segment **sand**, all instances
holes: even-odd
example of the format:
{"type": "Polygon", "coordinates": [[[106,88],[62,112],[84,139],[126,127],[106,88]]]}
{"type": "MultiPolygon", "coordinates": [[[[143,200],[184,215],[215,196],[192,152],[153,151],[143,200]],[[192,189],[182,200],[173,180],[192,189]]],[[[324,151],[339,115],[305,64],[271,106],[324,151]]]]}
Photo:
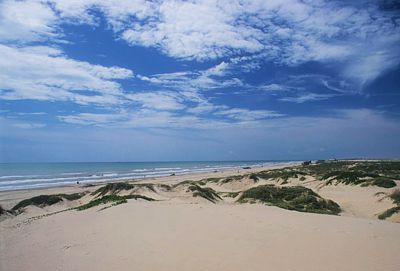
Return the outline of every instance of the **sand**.
{"type": "MultiPolygon", "coordinates": [[[[0,223],[0,270],[171,270],[333,270],[400,270],[400,224],[376,219],[375,213],[391,205],[374,194],[383,188],[338,186],[320,187],[312,181],[306,184],[325,197],[333,199],[346,207],[340,216],[302,213],[259,204],[236,204],[228,200],[216,204],[181,195],[179,191],[167,200],[152,202],[130,200],[126,203],[100,211],[98,207],[82,211],[67,211],[36,219],[31,217],[65,209],[65,203],[43,208],[31,207],[19,216],[3,219],[0,223]]],[[[1,204],[11,206],[19,199],[34,195],[82,191],[83,187],[65,187],[30,191],[12,191],[0,193],[1,204]]],[[[173,177],[152,180],[157,183],[173,183],[186,178],[173,177]]],[[[238,184],[221,188],[226,190],[238,188],[238,184]]],[[[200,179],[203,175],[195,175],[200,179]]]]}

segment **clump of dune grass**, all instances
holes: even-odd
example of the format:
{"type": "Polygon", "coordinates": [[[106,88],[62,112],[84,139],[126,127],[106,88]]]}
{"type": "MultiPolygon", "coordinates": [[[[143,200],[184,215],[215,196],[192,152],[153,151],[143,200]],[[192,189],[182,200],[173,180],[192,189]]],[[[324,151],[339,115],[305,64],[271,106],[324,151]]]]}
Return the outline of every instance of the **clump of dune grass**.
{"type": "Polygon", "coordinates": [[[197,181],[197,184],[200,185],[206,185],[208,183],[217,183],[222,179],[218,177],[209,177],[211,178],[206,178],[202,179],[199,181],[197,181]]]}
{"type": "Polygon", "coordinates": [[[72,201],[77,200],[81,198],[85,195],[86,195],[87,192],[83,192],[79,193],[65,194],[56,194],[56,196],[58,196],[67,200],[72,201]]]}
{"type": "Polygon", "coordinates": [[[228,197],[235,198],[241,193],[239,192],[221,192],[217,194],[224,196],[222,197],[228,197]]]}
{"type": "Polygon", "coordinates": [[[180,182],[173,185],[172,184],[172,188],[176,188],[181,186],[190,185],[196,185],[200,182],[198,182],[191,180],[187,180],[180,182]]]}
{"type": "Polygon", "coordinates": [[[294,210],[302,212],[306,212],[337,215],[341,212],[340,206],[338,204],[331,200],[324,199],[310,189],[301,186],[289,187],[279,187],[271,185],[263,185],[254,187],[244,191],[238,200],[239,203],[249,203],[260,202],[290,210],[294,210]]]}
{"type": "Polygon", "coordinates": [[[396,207],[391,208],[387,210],[379,215],[378,214],[378,219],[384,220],[385,219],[390,217],[395,214],[400,212],[400,206],[396,206],[396,207]]]}
{"type": "Polygon", "coordinates": [[[254,182],[258,182],[259,180],[259,178],[256,173],[252,173],[249,175],[249,179],[253,180],[254,182]]]}
{"type": "Polygon", "coordinates": [[[388,218],[395,214],[400,212],[400,190],[398,189],[397,189],[389,195],[390,199],[392,199],[393,203],[394,203],[398,206],[393,207],[378,215],[378,218],[383,220],[384,219],[388,218]]]}
{"type": "Polygon", "coordinates": [[[162,189],[166,191],[170,191],[171,190],[171,186],[166,184],[158,184],[157,187],[162,189]]]}
{"type": "Polygon", "coordinates": [[[234,181],[243,179],[245,177],[242,175],[232,175],[234,176],[229,176],[219,181],[220,184],[223,184],[228,183],[234,181]]]}
{"type": "Polygon", "coordinates": [[[279,169],[267,170],[256,173],[251,174],[250,176],[253,180],[258,181],[261,177],[261,179],[270,180],[281,180],[286,181],[290,178],[299,178],[299,176],[306,175],[307,173],[295,169],[289,168],[285,168],[283,169],[279,169]]]}
{"type": "Polygon", "coordinates": [[[339,183],[343,183],[349,185],[355,185],[368,186],[372,185],[385,188],[391,188],[396,186],[396,183],[391,179],[387,177],[379,175],[375,173],[370,173],[358,171],[354,171],[333,171],[326,174],[322,176],[322,179],[328,179],[327,184],[339,183]]]}
{"type": "Polygon", "coordinates": [[[380,187],[387,188],[391,188],[396,186],[396,183],[391,179],[387,177],[380,177],[373,179],[370,184],[370,185],[374,185],[380,187]]]}
{"type": "Polygon", "coordinates": [[[85,195],[85,193],[76,193],[72,194],[64,194],[46,195],[42,195],[23,200],[17,204],[11,209],[14,211],[20,210],[20,209],[31,205],[39,207],[43,207],[53,205],[57,203],[62,201],[63,199],[70,200],[75,200],[79,199],[85,195]]]}
{"type": "Polygon", "coordinates": [[[138,199],[142,199],[148,201],[154,201],[154,199],[152,198],[141,195],[128,195],[124,196],[114,195],[105,195],[104,197],[98,198],[95,199],[86,204],[77,207],[75,208],[79,211],[85,210],[99,205],[110,203],[114,205],[118,205],[120,204],[127,203],[128,198],[129,199],[133,199],[137,200],[138,199]]]}
{"type": "Polygon", "coordinates": [[[105,195],[108,193],[115,194],[123,190],[130,190],[134,188],[134,185],[124,182],[120,182],[116,183],[110,183],[106,185],[99,188],[90,194],[93,195],[97,195],[97,197],[105,195]]]}
{"type": "Polygon", "coordinates": [[[7,213],[6,212],[6,211],[0,204],[0,215],[7,213]]]}
{"type": "Polygon", "coordinates": [[[394,203],[400,205],[400,189],[396,189],[393,193],[390,194],[390,198],[392,199],[394,203]]]}
{"type": "Polygon", "coordinates": [[[333,161],[314,165],[308,165],[301,168],[303,171],[319,180],[327,180],[327,184],[333,184],[342,183],[348,185],[354,185],[369,186],[371,185],[386,188],[391,188],[396,186],[395,179],[400,179],[400,161],[333,161]]]}
{"type": "Polygon", "coordinates": [[[201,197],[213,203],[217,203],[215,202],[222,199],[218,194],[216,191],[211,188],[207,187],[201,187],[195,184],[188,186],[188,191],[192,192],[194,197],[201,197]]]}

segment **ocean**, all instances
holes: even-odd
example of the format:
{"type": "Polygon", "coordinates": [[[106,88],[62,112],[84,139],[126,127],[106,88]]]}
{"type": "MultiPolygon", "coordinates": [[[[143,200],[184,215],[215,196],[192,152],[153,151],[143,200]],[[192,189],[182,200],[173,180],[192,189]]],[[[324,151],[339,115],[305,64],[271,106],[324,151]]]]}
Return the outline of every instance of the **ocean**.
{"type": "Polygon", "coordinates": [[[144,178],[174,175],[182,175],[199,172],[208,172],[217,171],[247,167],[255,167],[284,164],[289,164],[296,161],[210,161],[208,162],[204,161],[202,162],[104,162],[42,163],[0,163],[0,191],[10,190],[40,188],[68,185],[73,184],[79,181],[81,184],[99,182],[122,180],[140,179],[144,178]]]}

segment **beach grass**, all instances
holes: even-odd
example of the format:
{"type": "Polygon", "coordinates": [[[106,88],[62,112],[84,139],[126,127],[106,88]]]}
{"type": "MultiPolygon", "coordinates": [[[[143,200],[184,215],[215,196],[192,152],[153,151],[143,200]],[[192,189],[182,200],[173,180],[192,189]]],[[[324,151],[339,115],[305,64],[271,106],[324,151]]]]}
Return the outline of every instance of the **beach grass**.
{"type": "Polygon", "coordinates": [[[254,180],[259,180],[260,178],[266,180],[281,180],[286,181],[290,178],[299,178],[299,176],[307,175],[307,173],[302,171],[290,168],[287,168],[283,169],[277,169],[261,171],[257,173],[253,173],[251,177],[250,178],[254,180]]]}
{"type": "Polygon", "coordinates": [[[235,198],[242,192],[219,192],[218,194],[223,196],[224,197],[228,197],[235,198]]]}
{"type": "Polygon", "coordinates": [[[219,181],[220,184],[224,184],[234,181],[243,179],[246,176],[242,175],[232,175],[234,176],[229,176],[219,181]]]}
{"type": "Polygon", "coordinates": [[[396,206],[396,207],[391,208],[382,213],[378,215],[378,219],[384,220],[385,219],[390,217],[395,214],[400,212],[400,206],[396,206]]]}
{"type": "Polygon", "coordinates": [[[249,203],[260,202],[290,210],[294,210],[302,212],[306,212],[337,215],[342,211],[338,204],[331,200],[324,199],[310,189],[301,186],[289,187],[279,187],[271,185],[262,185],[245,190],[238,200],[239,203],[249,203]]]}
{"type": "Polygon", "coordinates": [[[202,180],[198,181],[198,184],[201,185],[206,185],[208,183],[218,183],[221,179],[222,178],[214,177],[209,177],[211,178],[200,179],[202,180]]]}
{"type": "Polygon", "coordinates": [[[200,187],[199,185],[193,184],[188,187],[188,191],[192,192],[193,193],[193,197],[201,197],[213,203],[217,203],[215,202],[222,199],[218,194],[216,191],[211,188],[207,187],[200,187]]]}
{"type": "Polygon", "coordinates": [[[387,210],[379,215],[378,216],[379,219],[383,219],[382,220],[392,216],[393,215],[400,212],[400,189],[396,189],[396,190],[392,192],[389,196],[390,198],[397,206],[391,208],[387,210]]]}
{"type": "Polygon", "coordinates": [[[15,211],[17,211],[21,209],[31,205],[39,207],[43,207],[52,205],[62,201],[63,199],[70,200],[70,201],[79,199],[85,195],[85,193],[76,193],[72,194],[64,194],[46,195],[42,195],[23,200],[21,201],[17,204],[10,210],[15,211]]]}
{"type": "Polygon", "coordinates": [[[148,201],[156,201],[152,198],[141,195],[128,195],[124,196],[112,195],[105,195],[104,197],[98,198],[95,199],[86,204],[76,207],[76,210],[80,211],[84,210],[100,205],[104,204],[111,203],[114,205],[118,205],[120,204],[127,203],[128,198],[129,199],[136,199],[134,200],[142,199],[148,201]]]}
{"type": "Polygon", "coordinates": [[[124,182],[120,182],[116,183],[110,183],[106,185],[99,188],[90,194],[93,195],[97,195],[97,197],[105,195],[110,192],[112,194],[114,194],[120,191],[125,190],[130,190],[134,188],[134,185],[124,182]]]}

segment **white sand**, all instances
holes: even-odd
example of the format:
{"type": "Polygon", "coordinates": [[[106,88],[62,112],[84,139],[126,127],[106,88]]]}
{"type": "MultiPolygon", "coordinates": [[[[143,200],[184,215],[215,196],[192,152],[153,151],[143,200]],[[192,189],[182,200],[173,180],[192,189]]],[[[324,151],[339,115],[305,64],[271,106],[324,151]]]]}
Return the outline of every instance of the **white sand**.
{"type": "Polygon", "coordinates": [[[227,205],[158,203],[138,202],[134,201],[98,212],[94,209],[81,212],[75,211],[62,213],[35,221],[28,225],[10,228],[8,223],[2,223],[1,255],[0,270],[172,270],[359,270],[398,270],[400,263],[400,224],[345,217],[300,213],[267,206],[253,205],[227,205]]]}

